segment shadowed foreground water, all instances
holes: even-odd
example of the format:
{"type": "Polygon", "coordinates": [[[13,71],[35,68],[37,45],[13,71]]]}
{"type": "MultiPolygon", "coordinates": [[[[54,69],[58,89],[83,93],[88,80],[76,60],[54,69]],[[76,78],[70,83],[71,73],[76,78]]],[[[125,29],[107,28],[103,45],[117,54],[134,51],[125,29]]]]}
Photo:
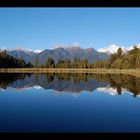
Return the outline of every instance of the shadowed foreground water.
{"type": "Polygon", "coordinates": [[[140,92],[140,78],[135,77],[127,75],[93,74],[68,74],[63,74],[0,74],[0,132],[140,132],[140,100],[139,96],[140,92]]]}

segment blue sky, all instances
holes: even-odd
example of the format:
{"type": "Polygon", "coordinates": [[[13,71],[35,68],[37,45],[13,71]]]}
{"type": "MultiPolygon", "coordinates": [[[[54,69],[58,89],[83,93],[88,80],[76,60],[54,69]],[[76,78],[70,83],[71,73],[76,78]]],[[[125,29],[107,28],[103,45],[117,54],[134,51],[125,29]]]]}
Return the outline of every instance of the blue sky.
{"type": "Polygon", "coordinates": [[[112,44],[121,45],[127,47],[131,45],[140,43],[140,8],[0,8],[0,48],[5,47],[10,49],[13,48],[28,48],[32,50],[42,49],[40,50],[48,49],[52,49],[57,44],[71,45],[75,42],[79,43],[81,47],[85,48],[92,47],[96,49],[106,47],[112,44]]]}

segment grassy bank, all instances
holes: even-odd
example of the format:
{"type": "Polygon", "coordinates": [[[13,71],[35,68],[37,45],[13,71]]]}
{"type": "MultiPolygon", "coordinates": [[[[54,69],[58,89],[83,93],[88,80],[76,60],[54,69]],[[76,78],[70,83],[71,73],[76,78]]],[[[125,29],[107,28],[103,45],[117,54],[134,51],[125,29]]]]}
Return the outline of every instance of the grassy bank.
{"type": "Polygon", "coordinates": [[[79,69],[69,68],[71,69],[67,68],[1,68],[0,71],[0,73],[100,73],[104,74],[108,73],[113,74],[127,74],[131,75],[138,76],[140,77],[140,70],[136,69],[79,69]]]}

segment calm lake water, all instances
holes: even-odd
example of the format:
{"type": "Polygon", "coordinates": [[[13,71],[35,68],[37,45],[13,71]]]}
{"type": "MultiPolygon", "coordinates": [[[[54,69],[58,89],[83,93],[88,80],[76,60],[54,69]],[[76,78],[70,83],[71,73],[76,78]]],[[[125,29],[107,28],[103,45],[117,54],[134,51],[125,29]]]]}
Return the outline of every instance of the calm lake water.
{"type": "Polygon", "coordinates": [[[140,132],[140,79],[133,76],[125,75],[116,75],[88,74],[0,74],[0,132],[140,132]]]}

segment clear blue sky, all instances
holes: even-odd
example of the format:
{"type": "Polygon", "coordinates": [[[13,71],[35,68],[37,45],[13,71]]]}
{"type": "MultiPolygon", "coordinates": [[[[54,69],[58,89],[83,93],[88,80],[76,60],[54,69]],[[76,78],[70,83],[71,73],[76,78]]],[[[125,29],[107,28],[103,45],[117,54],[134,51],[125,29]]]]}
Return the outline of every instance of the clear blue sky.
{"type": "Polygon", "coordinates": [[[112,44],[121,45],[126,47],[134,44],[140,43],[140,8],[0,8],[0,47],[12,48],[23,47],[35,50],[39,49],[43,50],[48,48],[51,49],[56,44],[63,44],[67,45],[72,44],[75,42],[79,42],[80,46],[84,48],[93,47],[96,49],[106,47],[112,44]]]}

